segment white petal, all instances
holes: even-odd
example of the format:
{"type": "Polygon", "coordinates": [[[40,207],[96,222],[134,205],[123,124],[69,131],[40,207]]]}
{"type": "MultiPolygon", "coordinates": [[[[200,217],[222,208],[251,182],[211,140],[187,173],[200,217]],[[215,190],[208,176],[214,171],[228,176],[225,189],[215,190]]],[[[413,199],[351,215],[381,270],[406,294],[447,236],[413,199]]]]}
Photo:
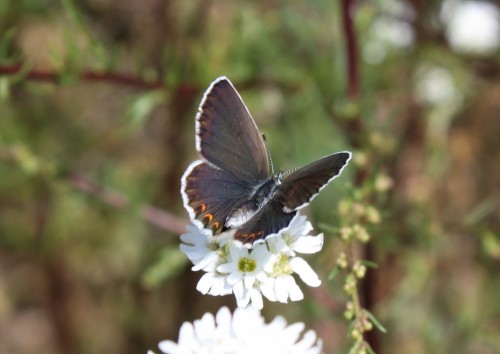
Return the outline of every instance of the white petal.
{"type": "Polygon", "coordinates": [[[226,277],[222,276],[214,276],[213,279],[212,285],[209,291],[208,292],[209,295],[216,296],[228,295],[232,293],[232,286],[227,283],[227,281],[226,277]]]}
{"type": "Polygon", "coordinates": [[[234,334],[236,338],[241,339],[246,339],[255,340],[255,335],[262,331],[263,327],[265,326],[264,321],[258,310],[251,307],[245,308],[239,308],[235,310],[233,317],[232,329],[234,334]]]}
{"type": "Polygon", "coordinates": [[[294,343],[299,339],[300,335],[303,330],[305,326],[303,322],[298,322],[293,324],[292,324],[285,329],[284,337],[285,337],[291,342],[289,343],[294,343]]]}
{"type": "Polygon", "coordinates": [[[269,327],[274,330],[279,331],[283,330],[286,327],[287,323],[284,317],[283,317],[279,315],[273,319],[271,323],[269,323],[269,327]]]}
{"type": "Polygon", "coordinates": [[[209,242],[209,238],[210,238],[212,234],[210,230],[205,229],[201,229],[195,225],[186,225],[186,231],[188,231],[180,236],[182,242],[189,243],[194,245],[203,243],[208,244],[209,242]]]}
{"type": "Polygon", "coordinates": [[[214,275],[211,273],[205,273],[200,279],[197,284],[196,288],[199,292],[203,294],[207,294],[212,286],[214,282],[214,275]]]}
{"type": "Polygon", "coordinates": [[[239,282],[235,284],[233,288],[233,292],[236,298],[238,307],[246,307],[248,304],[250,300],[250,292],[245,289],[243,285],[243,282],[239,282]]]}
{"type": "Polygon", "coordinates": [[[252,251],[249,256],[250,258],[254,259],[257,263],[258,264],[262,264],[266,263],[268,259],[271,255],[268,250],[267,245],[266,243],[260,243],[256,245],[255,244],[252,251]]]}
{"type": "Polygon", "coordinates": [[[181,235],[180,238],[183,243],[191,244],[192,245],[196,245],[202,243],[204,240],[207,245],[208,243],[207,239],[203,240],[203,234],[196,232],[189,232],[181,235]]]}
{"type": "Polygon", "coordinates": [[[218,331],[227,336],[231,335],[230,334],[231,318],[231,314],[228,308],[224,306],[224,307],[220,308],[217,313],[216,316],[216,322],[218,327],[218,331]]]}
{"type": "Polygon", "coordinates": [[[213,338],[215,333],[215,321],[214,316],[210,313],[205,313],[200,320],[194,321],[194,326],[195,334],[197,339],[202,342],[213,338]]]}
{"type": "Polygon", "coordinates": [[[302,253],[310,254],[319,252],[322,248],[324,243],[324,238],[323,233],[316,236],[306,236],[298,238],[291,246],[292,249],[297,252],[302,253]]]}
{"type": "Polygon", "coordinates": [[[287,276],[281,276],[277,278],[276,279],[276,280],[274,288],[277,300],[282,303],[287,303],[288,301],[288,289],[286,288],[286,284],[285,277],[287,276]]]}
{"type": "Polygon", "coordinates": [[[284,288],[287,289],[289,296],[292,301],[299,301],[303,299],[304,298],[303,294],[301,290],[296,283],[294,278],[290,275],[286,275],[281,277],[283,280],[284,288]]]}
{"type": "Polygon", "coordinates": [[[256,279],[261,282],[266,282],[269,277],[267,273],[263,270],[261,270],[261,271],[255,274],[256,279]]]}
{"type": "Polygon", "coordinates": [[[183,244],[180,244],[179,249],[194,263],[205,256],[206,254],[211,252],[211,250],[204,246],[199,246],[195,245],[195,246],[183,244]]]}
{"type": "Polygon", "coordinates": [[[261,310],[263,307],[263,300],[262,295],[260,291],[256,289],[252,289],[251,294],[251,306],[256,309],[261,310]]]}
{"type": "Polygon", "coordinates": [[[316,287],[320,285],[321,281],[317,275],[314,271],[305,260],[299,257],[295,257],[290,260],[289,263],[293,271],[297,273],[302,280],[309,286],[316,287]]]}
{"type": "Polygon", "coordinates": [[[282,252],[287,253],[287,255],[290,250],[288,246],[285,241],[284,241],[280,235],[273,235],[273,236],[266,238],[267,244],[268,242],[269,251],[273,253],[274,254],[278,254],[282,252]]]}
{"type": "Polygon", "coordinates": [[[255,276],[253,276],[248,274],[247,273],[243,279],[244,285],[246,289],[250,290],[253,286],[255,282],[255,276]]]}
{"type": "MultiPolygon", "coordinates": [[[[288,326],[284,317],[278,316],[270,323],[266,324],[260,312],[256,309],[262,305],[262,297],[258,289],[252,289],[251,294],[252,307],[237,308],[232,316],[226,307],[221,308],[216,315],[206,314],[199,320],[195,320],[193,324],[185,322],[180,329],[178,344],[168,340],[159,343],[159,347],[165,354],[183,354],[187,353],[206,354],[230,353],[247,354],[262,354],[266,353],[289,354],[320,354],[322,347],[322,341],[317,339],[315,331],[309,331],[301,336],[304,327],[303,323],[295,323],[288,326]]],[[[150,350],[147,354],[155,354],[150,350]]],[[[244,291],[242,284],[239,289],[244,291]]],[[[235,294],[240,291],[236,290],[235,294]]]]}
{"type": "Polygon", "coordinates": [[[227,278],[225,277],[224,276],[221,287],[221,291],[220,295],[228,295],[232,293],[233,292],[232,285],[227,282],[227,278]]]}
{"type": "Polygon", "coordinates": [[[303,336],[303,338],[295,345],[298,347],[303,351],[305,351],[313,346],[316,341],[317,337],[316,333],[312,330],[308,330],[303,336]]]}
{"type": "Polygon", "coordinates": [[[268,299],[273,302],[277,301],[277,299],[275,291],[275,284],[276,278],[268,278],[265,282],[261,283],[259,287],[263,295],[268,299]]]}
{"type": "Polygon", "coordinates": [[[178,345],[174,342],[169,340],[163,340],[165,341],[161,341],[158,346],[163,353],[170,354],[175,354],[180,353],[178,345]]]}
{"type": "Polygon", "coordinates": [[[218,272],[223,273],[230,273],[238,271],[236,262],[229,262],[231,263],[226,263],[218,265],[216,269],[217,269],[218,272]]]}
{"type": "Polygon", "coordinates": [[[227,279],[227,281],[230,285],[234,285],[242,280],[243,274],[244,273],[238,272],[233,272],[228,275],[226,279],[227,279]]]}
{"type": "Polygon", "coordinates": [[[224,280],[222,277],[214,276],[212,280],[212,282],[211,286],[209,290],[206,294],[213,296],[218,296],[223,295],[222,293],[221,284],[223,284],[224,280]]]}
{"type": "Polygon", "coordinates": [[[305,235],[306,235],[313,229],[311,224],[304,215],[297,214],[292,220],[287,228],[286,228],[281,232],[285,233],[299,237],[305,235]]]}
{"type": "Polygon", "coordinates": [[[236,261],[242,258],[244,258],[248,257],[248,249],[244,248],[240,241],[233,241],[231,245],[230,246],[229,252],[230,254],[230,258],[232,261],[236,261]]]}
{"type": "Polygon", "coordinates": [[[219,257],[216,252],[210,252],[197,262],[192,262],[196,264],[192,267],[192,271],[197,271],[202,269],[206,271],[214,271],[219,261],[219,257]]]}
{"type": "MultiPolygon", "coordinates": [[[[192,324],[188,322],[184,322],[181,326],[179,334],[179,338],[178,342],[180,346],[185,346],[186,344],[191,345],[196,343],[197,341],[194,335],[194,328],[192,324]]],[[[163,350],[160,345],[163,343],[161,342],[160,341],[159,347],[163,350]]]]}
{"type": "Polygon", "coordinates": [[[278,255],[274,254],[272,254],[267,261],[263,266],[263,270],[268,273],[273,273],[274,269],[274,266],[278,258],[278,255]]]}

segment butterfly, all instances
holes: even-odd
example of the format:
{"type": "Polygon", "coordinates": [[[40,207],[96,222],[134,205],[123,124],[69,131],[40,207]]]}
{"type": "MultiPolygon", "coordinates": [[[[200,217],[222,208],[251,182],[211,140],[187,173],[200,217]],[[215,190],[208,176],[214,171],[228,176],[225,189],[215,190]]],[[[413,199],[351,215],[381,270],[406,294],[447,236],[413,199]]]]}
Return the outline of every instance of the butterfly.
{"type": "Polygon", "coordinates": [[[195,119],[196,137],[196,148],[202,159],[191,163],[181,179],[181,191],[184,205],[192,220],[201,227],[212,231],[213,236],[229,230],[235,230],[234,238],[244,243],[252,243],[288,226],[299,210],[309,204],[314,197],[332,180],[340,174],[351,158],[351,152],[341,152],[324,157],[302,167],[286,172],[272,173],[269,155],[264,139],[240,96],[230,81],[225,77],[220,77],[211,83],[204,95],[195,119]]]}

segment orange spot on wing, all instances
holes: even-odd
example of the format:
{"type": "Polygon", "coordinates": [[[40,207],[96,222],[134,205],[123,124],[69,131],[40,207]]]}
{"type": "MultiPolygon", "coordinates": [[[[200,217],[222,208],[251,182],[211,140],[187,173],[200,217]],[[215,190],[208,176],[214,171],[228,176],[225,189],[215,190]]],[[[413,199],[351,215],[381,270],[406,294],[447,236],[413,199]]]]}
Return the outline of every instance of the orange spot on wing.
{"type": "Polygon", "coordinates": [[[203,223],[206,225],[210,223],[213,219],[213,214],[207,213],[207,214],[203,216],[203,223]]]}
{"type": "Polygon", "coordinates": [[[241,233],[236,235],[236,239],[243,242],[244,243],[253,243],[255,240],[260,239],[264,236],[264,232],[262,231],[257,231],[259,232],[241,233]]]}
{"type": "Polygon", "coordinates": [[[207,208],[206,204],[204,203],[200,203],[197,207],[196,205],[196,209],[195,211],[197,215],[199,215],[205,212],[207,208]]]}

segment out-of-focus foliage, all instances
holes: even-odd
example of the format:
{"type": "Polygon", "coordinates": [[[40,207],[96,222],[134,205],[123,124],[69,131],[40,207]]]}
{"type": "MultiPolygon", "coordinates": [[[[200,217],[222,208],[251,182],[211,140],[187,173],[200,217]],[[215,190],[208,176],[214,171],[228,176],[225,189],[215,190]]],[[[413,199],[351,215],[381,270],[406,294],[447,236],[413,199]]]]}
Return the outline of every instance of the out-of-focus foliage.
{"type": "MultiPolygon", "coordinates": [[[[304,321],[324,339],[326,353],[345,353],[350,346],[342,277],[327,278],[336,266],[345,240],[334,236],[343,224],[341,204],[356,202],[377,211],[382,219],[369,225],[370,243],[353,246],[356,257],[376,262],[360,283],[360,299],[387,330],[387,334],[371,331],[367,339],[379,353],[500,353],[500,138],[500,56],[498,35],[484,46],[485,34],[469,48],[452,30],[465,17],[461,1],[358,1],[353,8],[358,51],[360,94],[349,99],[345,36],[339,2],[333,0],[272,2],[267,1],[95,0],[0,0],[0,353],[143,353],[164,338],[174,339],[182,322],[216,310],[224,304],[234,307],[233,297],[216,298],[200,295],[195,289],[199,274],[191,272],[187,259],[178,251],[179,236],[147,221],[143,211],[148,204],[187,220],[180,198],[180,176],[196,155],[194,148],[194,116],[204,90],[215,77],[225,74],[234,82],[268,141],[276,169],[287,170],[336,151],[352,150],[355,156],[343,175],[317,197],[307,211],[327,239],[322,255],[311,261],[325,284],[316,292],[308,292],[301,304],[264,306],[269,319],[280,313],[291,322],[304,321]],[[97,75],[107,72],[118,73],[120,77],[97,75]],[[16,75],[7,70],[19,65],[16,75]]],[[[497,2],[463,1],[468,6],[478,5],[498,19],[497,2]]],[[[486,20],[470,25],[470,31],[494,26],[486,20]]]]}

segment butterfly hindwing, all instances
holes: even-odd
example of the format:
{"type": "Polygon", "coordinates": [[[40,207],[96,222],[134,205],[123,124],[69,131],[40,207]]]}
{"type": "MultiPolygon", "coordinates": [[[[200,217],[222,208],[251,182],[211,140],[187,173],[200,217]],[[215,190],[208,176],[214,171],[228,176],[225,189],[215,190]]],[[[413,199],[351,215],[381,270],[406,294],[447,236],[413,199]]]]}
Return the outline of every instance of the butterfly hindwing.
{"type": "Polygon", "coordinates": [[[264,179],[269,173],[269,165],[267,151],[263,140],[253,119],[238,93],[229,80],[225,77],[221,77],[213,82],[206,92],[199,108],[199,112],[196,117],[197,149],[202,156],[210,163],[230,173],[238,179],[249,183],[264,179]]]}
{"type": "Polygon", "coordinates": [[[231,211],[242,203],[250,194],[251,188],[248,184],[239,180],[227,172],[202,161],[196,161],[189,166],[182,178],[182,186],[181,190],[183,197],[185,207],[188,211],[192,220],[197,220],[203,224],[203,227],[211,229],[215,234],[224,229],[226,220],[231,211]]]}
{"type": "Polygon", "coordinates": [[[284,211],[283,205],[278,200],[271,200],[262,208],[246,223],[237,230],[234,237],[238,240],[244,243],[253,243],[255,240],[264,238],[270,234],[279,232],[282,229],[288,226],[297,212],[295,211],[288,212],[284,211]]]}

